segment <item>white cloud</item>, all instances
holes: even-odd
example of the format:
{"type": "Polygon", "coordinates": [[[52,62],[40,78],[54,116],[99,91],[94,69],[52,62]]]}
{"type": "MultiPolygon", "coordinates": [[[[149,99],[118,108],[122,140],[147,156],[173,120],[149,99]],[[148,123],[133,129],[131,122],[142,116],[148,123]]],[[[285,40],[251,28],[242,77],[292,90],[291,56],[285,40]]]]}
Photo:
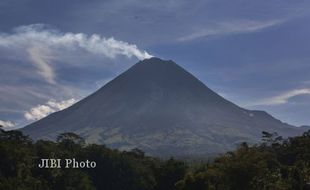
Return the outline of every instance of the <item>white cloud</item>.
{"type": "Polygon", "coordinates": [[[230,34],[247,33],[255,32],[270,27],[280,24],[284,22],[284,20],[278,20],[262,21],[242,20],[234,20],[236,21],[225,22],[221,22],[217,24],[214,26],[210,26],[205,28],[201,28],[190,34],[179,38],[178,41],[188,41],[203,37],[206,37],[218,35],[226,35],[230,34]]]}
{"type": "Polygon", "coordinates": [[[286,92],[277,96],[276,96],[262,100],[255,104],[256,105],[279,105],[284,104],[288,102],[290,98],[292,98],[296,96],[303,95],[310,95],[310,89],[306,88],[304,89],[297,89],[286,92]]]}
{"type": "Polygon", "coordinates": [[[70,99],[58,102],[54,100],[51,100],[47,102],[47,105],[51,107],[56,109],[57,110],[62,110],[70,106],[75,103],[77,102],[75,101],[78,101],[73,98],[70,99]]]}
{"type": "Polygon", "coordinates": [[[10,121],[6,121],[0,120],[0,125],[4,127],[5,128],[10,128],[15,126],[15,123],[10,121]]]}
{"type": "Polygon", "coordinates": [[[54,52],[60,50],[63,55],[67,51],[72,51],[83,50],[84,52],[109,58],[114,60],[117,56],[122,55],[128,57],[128,58],[135,57],[140,60],[152,57],[153,56],[145,51],[141,50],[134,44],[130,44],[123,41],[116,40],[112,37],[108,39],[97,34],[94,34],[89,36],[83,33],[63,33],[57,30],[46,29],[45,25],[39,24],[29,25],[16,28],[12,34],[4,33],[0,33],[0,47],[13,51],[15,56],[19,52],[23,52],[25,54],[38,70],[38,72],[48,83],[55,84],[55,74],[52,66],[51,65],[52,60],[57,58],[57,55],[53,55],[54,52]]]}
{"type": "Polygon", "coordinates": [[[25,118],[30,121],[35,121],[45,117],[50,114],[54,112],[62,110],[70,106],[76,102],[78,101],[73,98],[71,99],[58,102],[54,100],[50,100],[44,105],[39,105],[33,108],[31,108],[31,110],[26,112],[24,115],[25,118]]]}

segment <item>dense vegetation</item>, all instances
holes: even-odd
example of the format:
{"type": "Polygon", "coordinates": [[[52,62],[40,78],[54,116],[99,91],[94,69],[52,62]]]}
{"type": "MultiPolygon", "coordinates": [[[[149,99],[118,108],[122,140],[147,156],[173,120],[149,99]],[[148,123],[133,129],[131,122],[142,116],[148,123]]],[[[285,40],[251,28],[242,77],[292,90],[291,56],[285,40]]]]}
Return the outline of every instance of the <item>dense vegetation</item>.
{"type": "Polygon", "coordinates": [[[301,136],[287,139],[283,139],[275,134],[263,132],[263,144],[249,147],[245,142],[236,150],[217,157],[213,162],[188,163],[174,159],[162,160],[144,155],[142,151],[135,149],[129,152],[112,150],[103,145],[85,144],[82,138],[72,133],[61,134],[56,142],[41,140],[34,142],[19,131],[5,131],[0,128],[0,189],[13,190],[43,190],[53,189],[58,190],[89,190],[93,189],[104,190],[218,190],[310,190],[310,130],[301,136]],[[37,166],[41,158],[75,158],[79,160],[94,160],[97,164],[97,168],[71,169],[62,168],[56,169],[41,169],[37,166]]]}

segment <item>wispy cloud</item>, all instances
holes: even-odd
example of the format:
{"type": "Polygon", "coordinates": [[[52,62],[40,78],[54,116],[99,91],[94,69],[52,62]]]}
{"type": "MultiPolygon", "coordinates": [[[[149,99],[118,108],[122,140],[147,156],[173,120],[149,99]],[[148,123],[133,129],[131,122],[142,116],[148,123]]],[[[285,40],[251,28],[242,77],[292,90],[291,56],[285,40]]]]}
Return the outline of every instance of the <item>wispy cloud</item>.
{"type": "Polygon", "coordinates": [[[310,95],[310,88],[307,88],[303,89],[297,89],[289,91],[273,97],[264,99],[256,103],[255,105],[279,105],[287,103],[291,97],[292,98],[301,95],[310,95]]]}
{"type": "Polygon", "coordinates": [[[0,120],[0,126],[4,127],[5,128],[10,128],[15,127],[16,124],[14,122],[10,121],[6,121],[0,120]]]}
{"type": "Polygon", "coordinates": [[[309,83],[310,85],[310,80],[305,80],[307,81],[303,81],[300,83],[308,85],[309,83]]]}
{"type": "Polygon", "coordinates": [[[234,21],[226,22],[228,21],[218,23],[214,25],[206,26],[205,28],[201,28],[188,35],[180,37],[177,41],[188,41],[203,37],[206,37],[220,35],[226,35],[242,33],[247,33],[256,32],[282,23],[286,20],[275,20],[263,21],[243,20],[232,20],[234,21]]]}
{"type": "Polygon", "coordinates": [[[143,50],[141,50],[134,44],[130,44],[126,42],[114,39],[114,37],[108,38],[95,34],[89,36],[83,33],[63,33],[57,30],[47,29],[46,25],[38,24],[22,26],[15,29],[13,33],[10,34],[6,33],[0,33],[0,47],[15,52],[22,52],[27,55],[29,59],[34,65],[37,68],[38,72],[48,83],[55,84],[55,73],[51,64],[52,61],[58,57],[52,52],[61,50],[64,55],[66,51],[73,51],[82,50],[88,53],[106,57],[110,59],[114,59],[118,56],[122,55],[129,58],[134,57],[141,60],[153,56],[143,50]]]}
{"type": "Polygon", "coordinates": [[[45,117],[50,114],[54,112],[62,110],[70,106],[76,102],[78,100],[72,99],[62,101],[58,102],[54,100],[51,100],[49,101],[45,104],[36,106],[36,107],[31,108],[31,110],[26,112],[24,115],[25,118],[29,121],[35,121],[45,117]]]}
{"type": "Polygon", "coordinates": [[[55,84],[55,74],[53,69],[48,63],[52,58],[53,57],[48,55],[48,50],[45,49],[45,50],[42,48],[32,47],[28,49],[27,48],[28,55],[29,53],[30,58],[33,63],[37,67],[38,71],[38,72],[42,77],[46,79],[46,81],[52,84],[55,84]]]}

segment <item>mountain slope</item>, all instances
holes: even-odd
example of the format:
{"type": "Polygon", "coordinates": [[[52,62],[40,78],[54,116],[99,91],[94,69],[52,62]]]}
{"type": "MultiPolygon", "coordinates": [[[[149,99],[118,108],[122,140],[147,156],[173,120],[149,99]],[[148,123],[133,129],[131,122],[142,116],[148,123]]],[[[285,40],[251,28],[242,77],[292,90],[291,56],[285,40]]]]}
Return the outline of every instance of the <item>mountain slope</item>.
{"type": "Polygon", "coordinates": [[[65,110],[58,112],[25,127],[23,131],[36,139],[43,138],[54,138],[60,133],[70,131],[75,132],[86,138],[88,142],[105,144],[113,148],[128,149],[137,147],[153,155],[179,155],[215,153],[229,150],[242,141],[255,142],[259,139],[262,130],[273,132],[275,131],[284,136],[292,136],[302,133],[301,129],[285,124],[262,111],[253,111],[244,109],[226,100],[211,90],[192,75],[172,61],[166,61],[156,58],[151,58],[137,63],[128,70],[114,79],[96,92],[65,110]]]}

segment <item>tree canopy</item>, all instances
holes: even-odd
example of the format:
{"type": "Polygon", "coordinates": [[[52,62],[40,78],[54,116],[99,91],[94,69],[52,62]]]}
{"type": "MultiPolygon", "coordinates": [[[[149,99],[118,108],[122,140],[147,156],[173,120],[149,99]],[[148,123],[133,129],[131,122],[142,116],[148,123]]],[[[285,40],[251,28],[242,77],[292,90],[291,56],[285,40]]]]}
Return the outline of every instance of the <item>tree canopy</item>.
{"type": "Polygon", "coordinates": [[[56,190],[91,190],[95,189],[122,190],[310,190],[310,130],[301,136],[285,139],[274,133],[262,132],[262,144],[250,146],[246,143],[241,143],[236,150],[218,156],[212,161],[207,161],[192,163],[172,158],[163,160],[145,155],[143,151],[136,149],[129,151],[121,151],[108,148],[103,145],[91,144],[86,144],[81,137],[73,133],[66,133],[59,135],[56,142],[52,141],[41,140],[34,142],[19,131],[5,131],[0,128],[0,189],[15,190],[33,190],[37,189],[56,190]],[[60,159],[71,158],[82,161],[88,159],[97,163],[96,168],[83,168],[75,169],[71,168],[41,169],[37,165],[42,158],[56,158],[60,159]]]}

